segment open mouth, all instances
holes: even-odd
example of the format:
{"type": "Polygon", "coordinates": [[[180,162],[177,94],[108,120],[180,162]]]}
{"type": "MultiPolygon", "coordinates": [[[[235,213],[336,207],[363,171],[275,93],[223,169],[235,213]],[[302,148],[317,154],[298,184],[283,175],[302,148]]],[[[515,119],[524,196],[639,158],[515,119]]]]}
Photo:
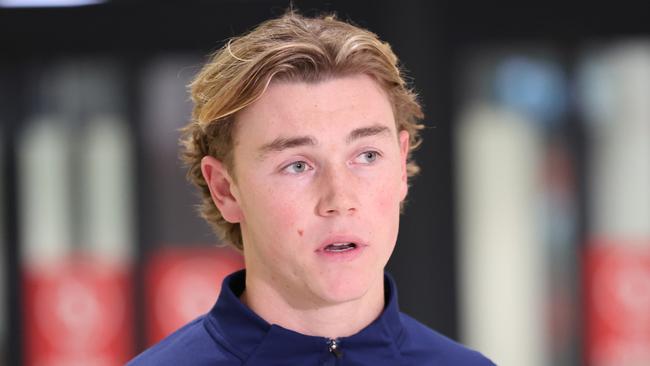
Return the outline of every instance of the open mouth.
{"type": "Polygon", "coordinates": [[[357,248],[357,244],[350,242],[346,243],[335,243],[327,245],[324,249],[324,251],[329,252],[337,253],[349,251],[354,249],[357,248]]]}

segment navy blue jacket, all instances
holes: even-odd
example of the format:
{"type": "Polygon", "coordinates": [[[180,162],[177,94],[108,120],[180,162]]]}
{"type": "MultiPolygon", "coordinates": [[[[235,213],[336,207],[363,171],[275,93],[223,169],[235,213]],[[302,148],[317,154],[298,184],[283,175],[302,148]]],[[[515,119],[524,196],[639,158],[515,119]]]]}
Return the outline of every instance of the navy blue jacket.
{"type": "Polygon", "coordinates": [[[238,297],[245,288],[245,271],[240,271],[225,277],[219,299],[210,312],[186,325],[131,361],[130,366],[163,365],[266,366],[280,365],[319,366],[331,365],[342,366],[354,365],[429,366],[451,365],[456,366],[481,366],[494,364],[479,353],[468,349],[430,329],[399,311],[395,283],[389,276],[385,275],[386,306],[379,318],[355,335],[332,340],[323,337],[307,336],[266,322],[241,303],[238,297]]]}

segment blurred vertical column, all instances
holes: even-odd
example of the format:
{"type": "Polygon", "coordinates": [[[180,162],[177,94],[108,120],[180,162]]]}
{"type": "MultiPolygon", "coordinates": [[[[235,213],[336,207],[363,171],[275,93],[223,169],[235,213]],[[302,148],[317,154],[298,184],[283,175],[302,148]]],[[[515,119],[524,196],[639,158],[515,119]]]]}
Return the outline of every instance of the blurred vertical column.
{"type": "Polygon", "coordinates": [[[88,116],[84,120],[84,124],[78,145],[79,156],[77,161],[83,183],[80,193],[81,201],[80,213],[81,242],[94,255],[109,263],[122,266],[129,266],[134,255],[134,218],[135,214],[133,190],[134,189],[132,135],[124,116],[125,102],[122,98],[124,94],[121,75],[112,65],[89,64],[84,71],[84,93],[87,99],[88,116]]]}
{"type": "Polygon", "coordinates": [[[217,247],[218,240],[204,221],[199,217],[196,207],[200,202],[200,197],[195,188],[185,178],[186,171],[179,157],[179,130],[189,122],[191,117],[191,105],[186,87],[201,66],[201,58],[185,55],[168,55],[155,58],[147,64],[141,77],[142,122],[140,126],[143,143],[143,183],[147,188],[143,210],[147,237],[145,279],[146,294],[145,303],[147,345],[151,345],[198,316],[210,310],[218,295],[223,277],[243,266],[241,256],[230,248],[217,247]]]}
{"type": "Polygon", "coordinates": [[[459,131],[459,164],[460,210],[462,217],[460,235],[462,245],[460,249],[461,319],[463,340],[486,353],[498,364],[545,366],[542,333],[542,293],[544,288],[541,259],[543,255],[540,231],[536,225],[535,200],[539,190],[539,170],[541,166],[541,142],[536,130],[526,119],[501,109],[486,106],[469,112],[464,118],[464,125],[459,131]]]}
{"type": "Polygon", "coordinates": [[[589,230],[584,256],[584,269],[586,324],[586,363],[590,365],[607,366],[611,365],[624,366],[650,365],[650,42],[639,41],[598,48],[585,52],[580,75],[580,94],[590,139],[589,190],[590,217],[589,230]]]}
{"type": "Polygon", "coordinates": [[[570,315],[576,309],[575,229],[575,212],[573,198],[572,167],[561,129],[566,93],[564,76],[559,65],[544,50],[522,51],[493,49],[479,51],[465,70],[466,80],[462,83],[461,116],[457,129],[458,188],[460,253],[458,266],[460,282],[461,316],[461,330],[463,341],[483,351],[499,365],[572,365],[575,358],[570,349],[575,345],[575,315],[570,315]]]}
{"type": "Polygon", "coordinates": [[[120,72],[111,62],[82,61],[68,61],[45,67],[36,72],[33,88],[36,92],[34,110],[20,138],[18,156],[20,193],[22,266],[24,275],[24,331],[25,359],[27,365],[94,364],[121,365],[132,355],[132,329],[130,274],[132,240],[131,215],[131,195],[130,140],[122,112],[120,72]]]}

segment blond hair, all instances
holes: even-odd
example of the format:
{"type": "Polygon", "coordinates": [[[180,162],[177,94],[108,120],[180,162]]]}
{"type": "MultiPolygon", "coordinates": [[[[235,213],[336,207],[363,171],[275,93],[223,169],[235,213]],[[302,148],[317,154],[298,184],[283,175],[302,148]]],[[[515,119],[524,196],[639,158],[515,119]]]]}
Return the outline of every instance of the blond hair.
{"type": "Polygon", "coordinates": [[[229,171],[233,172],[233,150],[236,113],[254,102],[262,95],[272,79],[291,81],[316,82],[330,78],[362,73],[371,76],[383,87],[391,102],[398,131],[407,130],[410,136],[410,148],[407,160],[408,177],[416,175],[420,168],[411,159],[411,151],[420,144],[419,130],[423,127],[419,122],[423,117],[422,110],[413,91],[409,88],[398,65],[398,59],[387,43],[383,42],[373,33],[337,19],[332,15],[309,18],[290,11],[280,17],[264,22],[249,33],[232,39],[212,56],[210,60],[196,76],[189,86],[193,103],[192,120],[183,130],[181,141],[184,148],[181,156],[188,167],[187,178],[201,190],[202,202],[199,207],[201,216],[209,223],[220,237],[238,249],[243,250],[241,231],[239,224],[226,221],[212,200],[208,185],[201,172],[201,159],[208,155],[222,161],[229,171]]]}

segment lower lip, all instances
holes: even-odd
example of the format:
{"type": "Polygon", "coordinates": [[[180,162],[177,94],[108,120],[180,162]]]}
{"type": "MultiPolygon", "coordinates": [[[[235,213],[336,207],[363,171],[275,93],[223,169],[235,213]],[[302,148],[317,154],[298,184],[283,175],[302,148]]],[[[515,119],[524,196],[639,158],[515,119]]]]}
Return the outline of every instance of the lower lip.
{"type": "Polygon", "coordinates": [[[365,248],[364,246],[357,245],[354,249],[338,252],[333,251],[319,250],[315,252],[322,258],[329,261],[351,261],[355,259],[361,255],[365,248]]]}

